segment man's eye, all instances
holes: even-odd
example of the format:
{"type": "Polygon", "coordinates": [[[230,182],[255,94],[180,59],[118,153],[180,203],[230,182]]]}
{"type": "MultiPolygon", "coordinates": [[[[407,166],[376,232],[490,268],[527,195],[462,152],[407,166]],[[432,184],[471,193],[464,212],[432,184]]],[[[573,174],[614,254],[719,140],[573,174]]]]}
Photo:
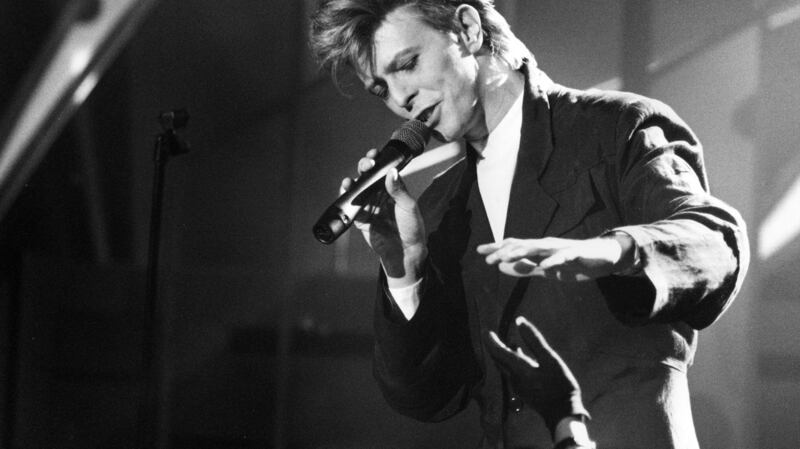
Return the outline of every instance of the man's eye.
{"type": "Polygon", "coordinates": [[[417,65],[418,57],[419,56],[415,55],[414,56],[405,61],[399,68],[400,70],[407,71],[413,70],[416,66],[417,65]]]}

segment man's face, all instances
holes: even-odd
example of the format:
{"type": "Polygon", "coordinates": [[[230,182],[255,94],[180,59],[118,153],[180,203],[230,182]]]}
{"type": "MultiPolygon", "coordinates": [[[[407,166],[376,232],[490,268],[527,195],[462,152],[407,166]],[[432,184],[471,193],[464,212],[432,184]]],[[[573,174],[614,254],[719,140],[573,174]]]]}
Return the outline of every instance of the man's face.
{"type": "Polygon", "coordinates": [[[395,114],[405,119],[415,118],[423,121],[432,128],[436,137],[446,142],[463,137],[481,137],[483,117],[479,103],[477,78],[478,66],[476,58],[466,48],[456,34],[438,31],[422,21],[416,8],[405,6],[390,12],[374,34],[374,63],[372,73],[362,77],[366,90],[380,97],[395,114]]]}

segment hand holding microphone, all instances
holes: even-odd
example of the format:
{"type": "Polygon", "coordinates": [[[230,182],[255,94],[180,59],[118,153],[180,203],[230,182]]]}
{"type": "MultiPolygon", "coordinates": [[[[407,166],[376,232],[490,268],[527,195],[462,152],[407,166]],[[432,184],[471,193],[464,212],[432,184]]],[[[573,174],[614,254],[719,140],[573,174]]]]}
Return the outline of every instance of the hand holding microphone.
{"type": "Polygon", "coordinates": [[[380,258],[391,284],[398,282],[402,284],[416,276],[416,272],[427,254],[424,225],[415,199],[409,194],[398,173],[412,158],[422,153],[430,135],[430,130],[419,120],[409,120],[393,133],[388,143],[379,151],[371,150],[359,161],[358,168],[359,176],[356,180],[346,179],[342,182],[340,196],[322,215],[313,228],[314,236],[323,243],[332,243],[353,224],[361,231],[370,246],[380,258]]]}
{"type": "Polygon", "coordinates": [[[377,194],[381,191],[383,186],[382,182],[391,169],[400,170],[414,157],[422,153],[430,135],[430,130],[419,120],[409,120],[394,132],[389,141],[380,152],[371,151],[367,157],[371,162],[362,159],[359,164],[359,177],[354,181],[345,181],[340,197],[326,210],[314,226],[313,233],[320,242],[328,244],[333,242],[352,225],[358,213],[366,206],[375,202],[377,194]]]}

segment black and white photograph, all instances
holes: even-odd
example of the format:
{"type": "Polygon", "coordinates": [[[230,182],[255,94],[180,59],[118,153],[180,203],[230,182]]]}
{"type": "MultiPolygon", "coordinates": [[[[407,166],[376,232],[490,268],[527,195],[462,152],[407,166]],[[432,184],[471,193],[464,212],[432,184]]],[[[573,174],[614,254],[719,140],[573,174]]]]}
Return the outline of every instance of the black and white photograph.
{"type": "Polygon", "coordinates": [[[0,0],[0,449],[797,449],[800,440],[800,0],[0,0]]]}

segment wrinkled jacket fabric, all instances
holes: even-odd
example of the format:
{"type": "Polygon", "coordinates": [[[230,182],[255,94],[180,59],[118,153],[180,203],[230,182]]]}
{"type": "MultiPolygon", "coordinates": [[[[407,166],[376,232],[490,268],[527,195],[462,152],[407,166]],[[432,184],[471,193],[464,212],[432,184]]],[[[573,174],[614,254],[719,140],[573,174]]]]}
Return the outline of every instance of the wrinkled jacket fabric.
{"type": "Polygon", "coordinates": [[[524,404],[519,411],[514,391],[484,348],[488,331],[495,330],[512,345],[522,345],[512,319],[522,314],[534,323],[568,364],[581,385],[585,404],[592,416],[588,429],[600,448],[697,448],[685,374],[696,350],[698,330],[709,326],[726,310],[740,288],[750,258],[744,222],[734,209],[709,194],[701,147],[695,135],[669,107],[657,101],[628,93],[574,90],[557,85],[535,67],[523,67],[526,80],[520,148],[510,199],[504,237],[539,238],[550,236],[579,239],[595,237],[614,229],[629,233],[638,246],[644,270],[636,276],[611,276],[588,282],[571,283],[535,278],[526,281],[503,275],[476,253],[476,246],[493,240],[475,177],[476,154],[469,150],[466,157],[435,179],[419,200],[429,235],[429,248],[419,309],[409,322],[393,307],[382,278],[375,310],[374,374],[388,403],[399,412],[424,421],[444,420],[463,409],[473,399],[479,403],[484,434],[481,448],[550,448],[553,442],[537,414],[524,404]]]}

